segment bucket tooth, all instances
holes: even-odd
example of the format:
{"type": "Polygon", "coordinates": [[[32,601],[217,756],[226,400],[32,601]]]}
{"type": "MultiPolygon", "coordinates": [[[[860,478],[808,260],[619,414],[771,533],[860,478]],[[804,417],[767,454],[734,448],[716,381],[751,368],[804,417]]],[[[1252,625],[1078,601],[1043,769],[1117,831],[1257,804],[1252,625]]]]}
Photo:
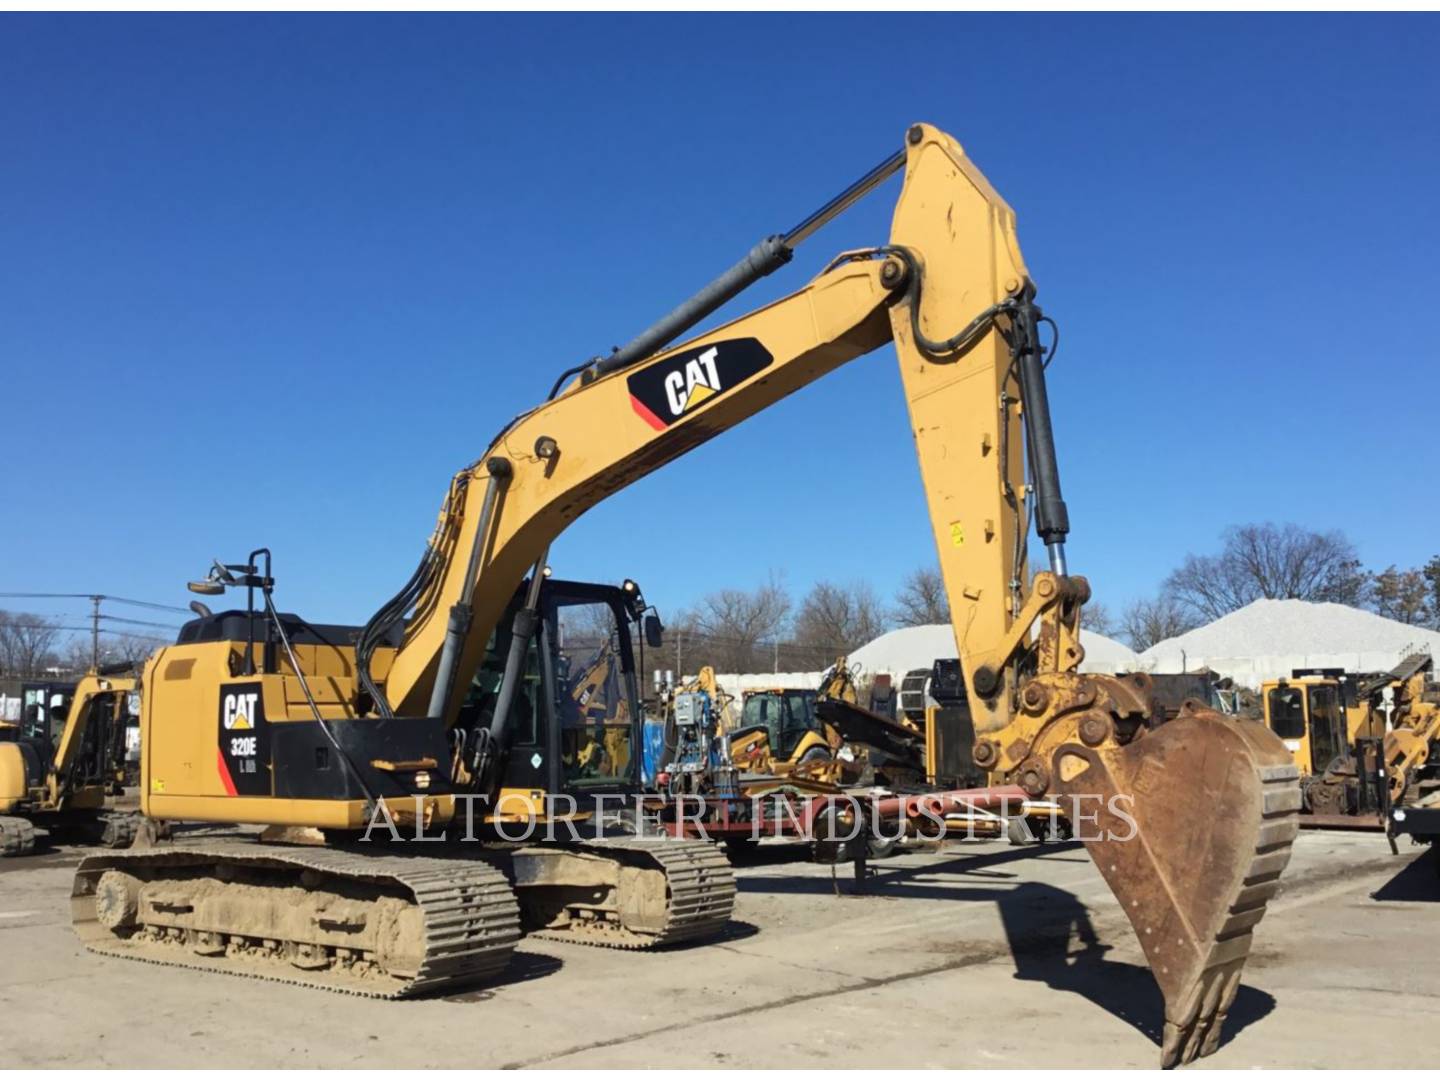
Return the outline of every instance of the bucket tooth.
{"type": "Polygon", "coordinates": [[[1255,928],[1276,891],[1298,828],[1300,801],[1297,772],[1281,740],[1256,722],[1227,718],[1208,710],[1195,710],[1120,747],[1095,749],[1069,742],[1055,749],[1053,763],[1058,793],[1076,802],[1077,831],[1130,920],[1163,995],[1166,1010],[1161,1066],[1169,1068],[1215,1051],[1224,1021],[1236,994],[1255,928]]]}

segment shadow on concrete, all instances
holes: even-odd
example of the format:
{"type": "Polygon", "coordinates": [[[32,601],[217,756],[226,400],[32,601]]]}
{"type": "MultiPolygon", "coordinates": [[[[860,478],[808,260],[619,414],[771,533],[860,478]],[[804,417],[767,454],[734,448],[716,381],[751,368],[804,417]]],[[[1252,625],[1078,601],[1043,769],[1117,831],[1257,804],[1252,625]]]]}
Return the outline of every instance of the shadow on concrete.
{"type": "Polygon", "coordinates": [[[1427,848],[1419,851],[1382,886],[1370,895],[1374,901],[1424,902],[1440,902],[1440,849],[1427,848]]]}
{"type": "MultiPolygon", "coordinates": [[[[1015,879],[1016,873],[997,868],[1016,861],[1043,858],[1048,862],[1085,863],[1089,861],[1078,841],[1062,843],[1008,848],[979,854],[955,854],[938,862],[929,854],[912,863],[909,856],[869,863],[869,871],[862,885],[854,881],[852,863],[836,864],[833,875],[792,877],[743,877],[736,884],[741,893],[770,893],[792,895],[853,895],[904,898],[975,900],[975,894],[956,885],[935,879],[942,874],[1002,882],[1015,879]]],[[[987,892],[982,898],[993,899],[987,892]]]]}
{"type": "MultiPolygon", "coordinates": [[[[1164,1027],[1164,1000],[1147,966],[1107,958],[1112,947],[1100,942],[1087,908],[1073,893],[1039,881],[1014,882],[1015,874],[998,868],[1022,859],[1038,858],[1066,862],[1088,861],[1077,841],[1066,844],[1016,848],[898,868],[887,863],[867,878],[861,895],[880,897],[915,897],[996,904],[1015,967],[1015,978],[1040,983],[1052,989],[1077,994],[1134,1027],[1157,1045],[1161,1045],[1164,1027]],[[965,876],[969,881],[926,881],[938,874],[965,876]]],[[[744,878],[738,883],[741,891],[857,896],[848,865],[841,865],[833,878],[744,878]]],[[[1272,995],[1242,983],[1222,1031],[1221,1046],[1275,1008],[1272,995]]]]}
{"type": "MultiPolygon", "coordinates": [[[[996,898],[1016,967],[1015,978],[1043,983],[1051,989],[1076,993],[1137,1029],[1159,1047],[1164,1028],[1164,1000],[1147,966],[1107,959],[1111,947],[1099,941],[1086,907],[1071,893],[1043,883],[1026,881],[996,898]]],[[[1227,1017],[1219,1045],[1226,1045],[1238,1032],[1273,1011],[1276,1003],[1272,995],[1242,983],[1227,1017]]]]}
{"type": "MultiPolygon", "coordinates": [[[[741,941],[755,936],[760,932],[759,928],[751,923],[735,919],[731,919],[717,935],[703,940],[702,944],[726,944],[741,941]]],[[[690,946],[683,943],[675,948],[683,949],[690,946]]]]}
{"type": "Polygon", "coordinates": [[[507,986],[528,982],[555,974],[565,965],[562,959],[544,953],[523,951],[518,951],[512,954],[504,970],[491,981],[454,994],[444,995],[438,999],[450,1003],[465,1004],[492,1000],[497,991],[507,986]]]}
{"type": "Polygon", "coordinates": [[[811,858],[811,845],[807,842],[796,841],[787,843],[768,843],[764,844],[748,843],[737,845],[726,845],[726,853],[733,866],[740,867],[751,867],[795,864],[809,862],[811,858]]]}

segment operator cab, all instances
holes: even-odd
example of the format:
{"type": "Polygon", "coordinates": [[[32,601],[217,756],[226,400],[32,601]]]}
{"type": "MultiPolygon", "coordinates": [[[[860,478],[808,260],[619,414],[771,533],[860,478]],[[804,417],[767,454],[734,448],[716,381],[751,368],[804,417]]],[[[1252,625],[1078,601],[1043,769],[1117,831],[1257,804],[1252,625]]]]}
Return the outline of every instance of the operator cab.
{"type": "Polygon", "coordinates": [[[1284,741],[1304,775],[1322,775],[1336,758],[1348,752],[1341,688],[1339,681],[1328,678],[1304,678],[1299,681],[1282,680],[1264,687],[1264,712],[1266,725],[1284,741]]]}
{"type": "Polygon", "coordinates": [[[751,733],[763,732],[768,740],[773,758],[778,761],[788,761],[808,733],[824,734],[822,724],[815,712],[816,691],[805,689],[769,689],[746,693],[740,725],[731,735],[732,741],[751,733]]]}
{"type": "MultiPolygon", "coordinates": [[[[591,795],[636,791],[640,782],[640,688],[645,646],[659,647],[661,627],[632,581],[620,587],[547,578],[541,586],[538,629],[527,645],[508,723],[508,755],[500,788],[591,795]]],[[[487,643],[484,659],[473,677],[454,730],[458,741],[467,741],[492,723],[510,647],[514,614],[525,597],[523,585],[487,643]]]]}

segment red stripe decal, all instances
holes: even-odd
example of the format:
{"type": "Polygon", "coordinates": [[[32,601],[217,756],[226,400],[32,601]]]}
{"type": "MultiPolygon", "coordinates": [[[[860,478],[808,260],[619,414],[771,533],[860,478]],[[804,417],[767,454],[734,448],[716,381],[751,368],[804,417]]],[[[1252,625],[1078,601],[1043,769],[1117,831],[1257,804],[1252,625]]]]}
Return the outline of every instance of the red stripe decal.
{"type": "Polygon", "coordinates": [[[217,747],[217,761],[219,774],[226,791],[229,796],[236,796],[237,792],[226,762],[223,751],[217,747]]]}
{"type": "Polygon", "coordinates": [[[632,406],[637,414],[656,430],[664,430],[667,424],[659,418],[638,399],[632,394],[630,398],[632,406]]]}

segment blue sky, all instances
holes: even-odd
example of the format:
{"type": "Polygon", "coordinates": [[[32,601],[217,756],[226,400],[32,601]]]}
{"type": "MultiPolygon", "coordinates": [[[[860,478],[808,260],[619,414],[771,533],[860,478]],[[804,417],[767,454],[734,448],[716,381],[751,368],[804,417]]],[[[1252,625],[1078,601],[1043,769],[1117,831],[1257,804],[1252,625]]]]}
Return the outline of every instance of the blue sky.
{"type": "MultiPolygon", "coordinates": [[[[1050,387],[1072,524],[1071,561],[1113,610],[1151,590],[1188,550],[1210,550],[1227,524],[1270,518],[1348,531],[1369,564],[1417,564],[1440,549],[1435,470],[1438,138],[1435,17],[316,17],[10,17],[0,20],[0,343],[7,441],[0,589],[102,592],[184,604],[184,580],[263,543],[275,549],[281,604],[317,620],[361,620],[410,574],[453,470],[480,455],[498,424],[542,397],[559,370],[629,337],[771,232],[783,231],[898,145],[907,124],[923,118],[953,132],[1017,211],[1025,257],[1064,336],[1050,387]]],[[[933,552],[891,349],[856,362],[592,510],[558,543],[551,560],[564,577],[637,578],[665,611],[720,585],[754,585],[774,569],[799,593],[817,579],[869,579],[884,593],[933,552]]],[[[734,314],[800,286],[838,250],[884,241],[897,181],[803,246],[794,263],[726,310],[734,314]]]]}

